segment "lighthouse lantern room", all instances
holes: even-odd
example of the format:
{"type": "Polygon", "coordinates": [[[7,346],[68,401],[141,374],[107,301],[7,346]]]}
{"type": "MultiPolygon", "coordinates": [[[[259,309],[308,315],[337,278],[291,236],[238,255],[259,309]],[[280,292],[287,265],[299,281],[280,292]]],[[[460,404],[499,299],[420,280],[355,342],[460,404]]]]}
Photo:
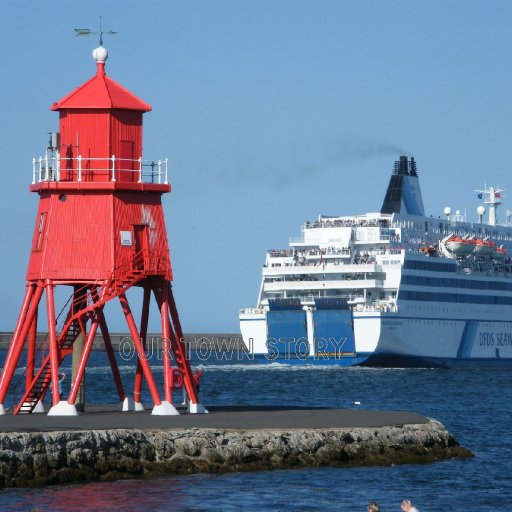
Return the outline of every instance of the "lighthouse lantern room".
{"type": "Polygon", "coordinates": [[[159,415],[179,414],[172,402],[173,377],[178,373],[185,389],[189,413],[208,412],[199,402],[195,379],[187,357],[182,331],[171,285],[172,273],[161,196],[169,192],[167,160],[147,161],[142,158],[143,136],[142,115],[152,107],[110,78],[105,72],[108,51],[101,45],[92,52],[97,66],[96,75],[50,107],[59,113],[59,132],[51,135],[50,144],[45,156],[33,160],[31,191],[40,196],[30,253],[25,294],[0,379],[0,414],[5,414],[5,400],[24,348],[26,352],[26,369],[21,381],[22,390],[14,404],[13,413],[43,412],[45,395],[51,390],[50,415],[77,415],[76,401],[96,334],[101,331],[122,409],[142,410],[141,395],[142,381],[146,381],[154,404],[152,413],[159,415]],[[112,300],[118,300],[138,357],[135,372],[133,398],[126,395],[103,308],[112,300]],[[163,361],[163,393],[159,391],[150,361],[144,354],[151,300],[156,304],[161,323],[161,357],[158,362],[163,361]],[[83,343],[67,397],[59,396],[59,367],[76,347],[78,339],[83,343]],[[131,288],[140,289],[142,296],[140,323],[136,323],[126,293],[131,288]],[[61,310],[56,305],[55,287],[67,287],[69,299],[61,310]],[[48,334],[42,341],[36,336],[38,318],[45,314],[47,318],[48,334]],[[44,295],[46,305],[45,312],[40,307],[44,295]]]}

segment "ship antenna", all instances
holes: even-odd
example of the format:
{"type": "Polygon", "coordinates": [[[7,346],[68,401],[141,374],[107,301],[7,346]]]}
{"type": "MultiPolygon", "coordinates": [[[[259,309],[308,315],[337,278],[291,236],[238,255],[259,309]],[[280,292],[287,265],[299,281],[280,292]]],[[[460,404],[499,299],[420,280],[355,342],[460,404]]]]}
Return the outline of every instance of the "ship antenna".
{"type": "Polygon", "coordinates": [[[489,219],[488,221],[489,225],[495,226],[497,224],[497,220],[496,211],[498,206],[502,204],[503,195],[504,189],[497,187],[490,187],[484,186],[484,190],[476,190],[474,191],[479,192],[478,197],[479,199],[483,199],[485,194],[487,196],[484,200],[484,203],[489,205],[489,219]]]}
{"type": "Polygon", "coordinates": [[[102,19],[100,15],[100,19],[99,28],[100,28],[99,32],[93,31],[87,28],[74,28],[76,37],[84,36],[99,35],[99,45],[102,46],[103,44],[103,35],[115,35],[117,32],[111,30],[107,31],[103,31],[102,26],[102,19]]]}

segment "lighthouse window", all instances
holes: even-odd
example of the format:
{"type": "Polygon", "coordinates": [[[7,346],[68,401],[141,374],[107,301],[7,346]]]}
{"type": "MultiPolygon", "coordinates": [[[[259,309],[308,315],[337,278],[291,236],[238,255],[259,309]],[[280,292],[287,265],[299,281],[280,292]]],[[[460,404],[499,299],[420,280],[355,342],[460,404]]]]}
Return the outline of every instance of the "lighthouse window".
{"type": "Polygon", "coordinates": [[[34,238],[33,249],[33,253],[41,250],[42,246],[44,230],[45,226],[46,212],[40,214],[39,222],[36,226],[36,230],[34,238]]]}

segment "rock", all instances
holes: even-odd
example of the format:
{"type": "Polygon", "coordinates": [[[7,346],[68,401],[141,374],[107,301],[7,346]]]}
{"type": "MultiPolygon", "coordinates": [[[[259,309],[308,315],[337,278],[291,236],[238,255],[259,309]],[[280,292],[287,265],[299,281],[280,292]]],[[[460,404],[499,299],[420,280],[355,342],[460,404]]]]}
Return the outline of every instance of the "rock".
{"type": "Polygon", "coordinates": [[[431,420],[426,424],[394,426],[379,428],[267,430],[249,430],[194,429],[147,431],[133,429],[119,430],[76,431],[25,433],[0,433],[0,487],[35,486],[49,484],[113,479],[161,474],[187,474],[197,472],[215,472],[324,466],[341,466],[386,465],[405,463],[426,463],[449,458],[474,456],[470,451],[460,446],[452,435],[437,421],[431,420]]]}

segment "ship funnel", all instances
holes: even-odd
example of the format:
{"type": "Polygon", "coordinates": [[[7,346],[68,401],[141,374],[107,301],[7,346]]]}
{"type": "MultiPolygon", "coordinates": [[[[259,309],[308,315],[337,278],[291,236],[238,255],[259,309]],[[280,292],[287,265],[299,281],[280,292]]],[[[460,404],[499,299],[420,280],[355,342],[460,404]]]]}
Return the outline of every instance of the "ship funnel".
{"type": "Polygon", "coordinates": [[[413,215],[424,216],[424,210],[418,176],[416,163],[413,157],[401,156],[399,160],[395,162],[392,176],[389,183],[381,210],[383,214],[402,213],[413,215]]]}

